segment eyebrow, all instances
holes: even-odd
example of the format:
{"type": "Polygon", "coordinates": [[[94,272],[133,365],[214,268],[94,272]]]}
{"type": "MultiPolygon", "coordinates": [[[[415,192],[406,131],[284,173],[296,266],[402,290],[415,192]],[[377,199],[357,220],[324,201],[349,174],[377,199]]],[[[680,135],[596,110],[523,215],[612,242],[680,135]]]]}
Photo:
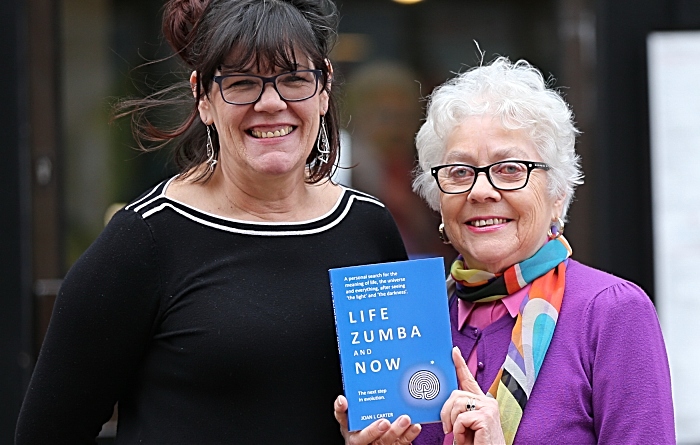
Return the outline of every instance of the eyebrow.
{"type": "Polygon", "coordinates": [[[444,162],[447,163],[460,162],[464,163],[468,163],[469,156],[466,154],[462,152],[452,152],[445,157],[444,162]]]}
{"type": "MultiPolygon", "coordinates": [[[[219,67],[219,71],[223,74],[253,74],[252,69],[254,67],[249,67],[243,70],[239,71],[235,70],[233,65],[227,65],[222,63],[219,67]]],[[[311,68],[301,64],[297,64],[294,70],[288,70],[287,68],[279,67],[280,71],[275,74],[278,74],[288,72],[293,72],[299,70],[308,70],[313,68],[311,68]]]]}
{"type": "MultiPolygon", "coordinates": [[[[530,158],[523,150],[516,146],[510,146],[503,148],[496,148],[491,150],[491,157],[498,160],[496,162],[509,159],[519,159],[530,158]]],[[[449,163],[453,162],[469,164],[471,157],[470,155],[462,151],[453,151],[445,158],[445,162],[449,163]]]]}

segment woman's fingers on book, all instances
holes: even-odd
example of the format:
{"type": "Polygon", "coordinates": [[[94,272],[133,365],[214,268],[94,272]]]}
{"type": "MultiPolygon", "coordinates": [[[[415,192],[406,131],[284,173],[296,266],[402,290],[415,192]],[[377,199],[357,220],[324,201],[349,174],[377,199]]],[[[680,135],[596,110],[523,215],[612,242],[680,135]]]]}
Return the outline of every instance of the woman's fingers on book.
{"type": "Polygon", "coordinates": [[[343,395],[339,395],[336,399],[334,403],[334,412],[337,413],[346,413],[348,408],[348,405],[347,400],[343,395]]]}
{"type": "Polygon", "coordinates": [[[456,371],[458,383],[461,390],[471,392],[477,395],[485,395],[475,380],[468,367],[464,358],[463,357],[459,348],[455,346],[452,351],[452,356],[456,371]]]}
{"type": "Polygon", "coordinates": [[[350,433],[349,438],[346,438],[346,443],[350,445],[408,445],[417,437],[421,430],[420,424],[411,424],[410,418],[405,415],[400,416],[392,423],[385,419],[381,419],[374,422],[361,431],[354,433],[350,433]]]}
{"type": "Polygon", "coordinates": [[[392,424],[386,419],[381,419],[374,422],[361,431],[352,432],[348,432],[348,419],[347,414],[348,404],[347,399],[341,395],[336,398],[334,405],[334,415],[340,426],[341,432],[345,439],[347,445],[410,445],[413,440],[417,437],[421,430],[421,425],[417,424],[412,424],[409,416],[405,415],[399,416],[392,424]]]}
{"type": "Polygon", "coordinates": [[[336,419],[340,426],[343,436],[345,436],[348,430],[348,419],[347,414],[348,404],[346,398],[341,395],[337,397],[334,403],[334,415],[336,419]]]}

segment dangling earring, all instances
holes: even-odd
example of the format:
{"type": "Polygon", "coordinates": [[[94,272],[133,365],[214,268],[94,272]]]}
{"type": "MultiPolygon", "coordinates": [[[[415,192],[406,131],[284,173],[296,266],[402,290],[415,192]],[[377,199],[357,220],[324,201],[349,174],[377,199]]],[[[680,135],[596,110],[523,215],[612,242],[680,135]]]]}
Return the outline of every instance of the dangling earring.
{"type": "Polygon", "coordinates": [[[444,223],[440,223],[438,230],[439,232],[439,236],[441,240],[444,244],[451,244],[451,242],[449,239],[445,230],[444,223]]]}
{"type": "Polygon", "coordinates": [[[318,152],[317,159],[322,163],[327,163],[329,160],[331,150],[325,124],[325,117],[321,115],[321,122],[319,132],[316,143],[318,152]]]}
{"type": "Polygon", "coordinates": [[[206,127],[207,133],[207,137],[206,150],[208,170],[210,173],[214,171],[215,165],[219,162],[215,158],[215,154],[211,137],[210,131],[210,127],[208,124],[206,127]]]}
{"type": "Polygon", "coordinates": [[[564,223],[561,218],[557,217],[557,218],[551,221],[550,227],[547,234],[549,239],[552,240],[557,238],[563,234],[564,230],[564,223]]]}

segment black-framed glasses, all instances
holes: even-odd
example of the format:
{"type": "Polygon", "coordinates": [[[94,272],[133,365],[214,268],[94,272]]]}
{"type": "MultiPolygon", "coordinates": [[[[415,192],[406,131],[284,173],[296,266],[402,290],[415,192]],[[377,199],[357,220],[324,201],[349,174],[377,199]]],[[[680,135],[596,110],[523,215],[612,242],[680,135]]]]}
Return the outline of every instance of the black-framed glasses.
{"type": "Polygon", "coordinates": [[[225,102],[235,105],[245,105],[257,102],[262,95],[265,84],[271,83],[281,99],[287,102],[303,101],[315,95],[318,89],[318,80],[322,75],[322,71],[317,69],[308,69],[281,73],[275,76],[267,77],[249,74],[237,74],[218,76],[212,78],[218,84],[221,95],[225,102]]]}
{"type": "Polygon", "coordinates": [[[469,192],[473,187],[479,174],[483,172],[491,185],[497,190],[510,191],[524,188],[527,184],[532,170],[537,169],[549,170],[550,166],[541,162],[517,160],[504,160],[482,167],[477,167],[465,164],[449,164],[436,166],[431,168],[431,173],[437,182],[438,186],[443,193],[450,194],[459,194],[469,192]]]}

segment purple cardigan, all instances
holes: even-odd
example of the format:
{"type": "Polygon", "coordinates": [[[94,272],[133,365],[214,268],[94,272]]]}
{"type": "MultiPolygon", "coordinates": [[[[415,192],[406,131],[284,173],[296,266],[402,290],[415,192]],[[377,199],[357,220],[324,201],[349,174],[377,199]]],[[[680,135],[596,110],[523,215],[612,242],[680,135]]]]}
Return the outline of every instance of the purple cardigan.
{"type": "MultiPolygon", "coordinates": [[[[669,367],[664,342],[655,309],[647,295],[637,285],[569,259],[563,301],[556,329],[515,438],[514,444],[675,444],[674,420],[669,367]]],[[[501,318],[482,331],[467,327],[457,332],[457,305],[454,296],[450,302],[453,341],[467,358],[478,339],[477,354],[479,360],[477,382],[484,392],[488,390],[505,358],[515,319],[508,316],[501,318]]],[[[440,423],[423,425],[423,430],[413,445],[443,445],[444,436],[440,423]]]]}

